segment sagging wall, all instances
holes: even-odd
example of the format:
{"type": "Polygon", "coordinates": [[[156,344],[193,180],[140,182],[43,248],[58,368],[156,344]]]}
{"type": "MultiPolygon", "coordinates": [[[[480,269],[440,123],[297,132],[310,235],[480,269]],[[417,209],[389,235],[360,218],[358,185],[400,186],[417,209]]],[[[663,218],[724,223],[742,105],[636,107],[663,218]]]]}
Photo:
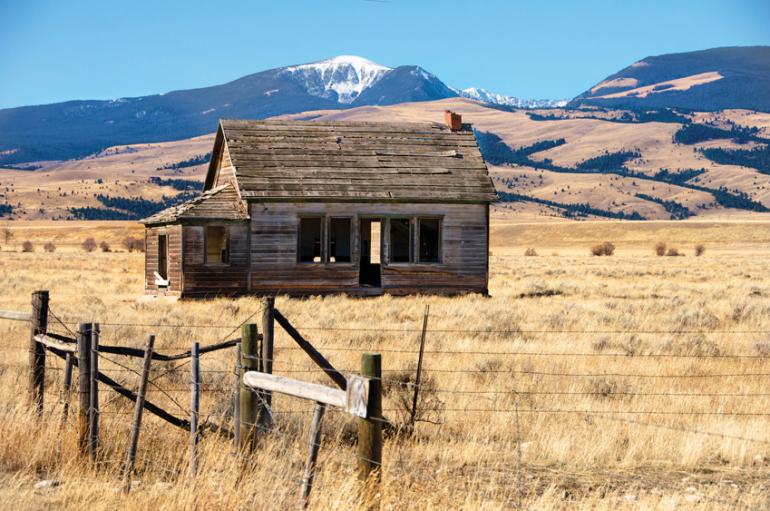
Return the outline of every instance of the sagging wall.
{"type": "Polygon", "coordinates": [[[184,254],[184,288],[181,296],[211,296],[247,293],[248,289],[249,260],[248,225],[243,223],[214,223],[210,225],[223,225],[228,227],[230,260],[228,264],[207,264],[205,259],[206,247],[206,225],[187,225],[183,226],[184,254]]]}
{"type": "Polygon", "coordinates": [[[180,294],[182,290],[182,227],[178,225],[167,225],[169,226],[149,227],[145,229],[145,292],[152,294],[166,293],[175,294],[180,294]],[[166,235],[168,242],[168,270],[169,284],[168,288],[159,288],[156,284],[155,272],[158,272],[158,240],[160,235],[166,235]]]}
{"type": "MultiPolygon", "coordinates": [[[[409,263],[383,264],[381,270],[383,291],[394,294],[421,293],[459,293],[472,291],[486,293],[488,269],[488,204],[417,204],[323,203],[252,203],[250,207],[251,225],[250,239],[251,257],[250,291],[256,293],[273,293],[278,292],[304,294],[344,292],[359,289],[359,266],[361,250],[359,235],[359,218],[363,216],[372,217],[437,216],[442,218],[442,259],[440,263],[409,263]],[[316,214],[353,218],[352,263],[297,263],[299,216],[316,214]]],[[[384,238],[382,260],[387,262],[387,234],[384,238]]]]}

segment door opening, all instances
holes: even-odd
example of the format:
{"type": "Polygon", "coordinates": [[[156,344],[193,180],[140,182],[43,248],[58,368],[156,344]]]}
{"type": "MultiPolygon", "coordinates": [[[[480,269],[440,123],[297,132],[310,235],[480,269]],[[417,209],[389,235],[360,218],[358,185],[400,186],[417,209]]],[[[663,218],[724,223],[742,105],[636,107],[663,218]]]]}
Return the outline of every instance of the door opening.
{"type": "Polygon", "coordinates": [[[168,236],[164,234],[158,236],[158,270],[156,274],[156,284],[160,287],[166,287],[169,285],[168,256],[168,236]]]}
{"type": "Polygon", "coordinates": [[[361,286],[374,287],[381,288],[381,226],[382,224],[380,219],[360,219],[360,226],[361,253],[360,262],[360,273],[359,282],[361,286]]]}

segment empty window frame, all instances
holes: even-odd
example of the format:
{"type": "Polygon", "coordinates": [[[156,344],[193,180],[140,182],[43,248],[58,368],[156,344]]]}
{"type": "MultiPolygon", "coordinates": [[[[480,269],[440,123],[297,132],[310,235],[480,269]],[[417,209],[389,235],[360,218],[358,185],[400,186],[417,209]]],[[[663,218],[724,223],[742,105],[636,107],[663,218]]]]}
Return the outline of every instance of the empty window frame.
{"type": "Polygon", "coordinates": [[[411,227],[412,223],[409,218],[391,218],[390,224],[389,262],[396,263],[408,263],[412,261],[412,242],[412,234],[411,227]]]}
{"type": "Polygon", "coordinates": [[[418,218],[418,224],[419,240],[418,261],[421,263],[437,263],[441,262],[441,220],[438,218],[418,218]]]}
{"type": "Polygon", "coordinates": [[[164,234],[158,236],[158,276],[163,280],[168,281],[168,236],[164,234]]]}
{"type": "Polygon", "coordinates": [[[323,256],[322,252],[323,242],[323,217],[318,216],[316,217],[300,217],[299,222],[298,247],[298,261],[302,263],[321,263],[323,256]]]}
{"type": "Polygon", "coordinates": [[[337,218],[333,217],[329,219],[328,254],[328,263],[351,263],[351,218],[337,218]]]}
{"type": "Polygon", "coordinates": [[[221,226],[206,226],[206,264],[229,264],[229,235],[227,227],[221,226]]]}

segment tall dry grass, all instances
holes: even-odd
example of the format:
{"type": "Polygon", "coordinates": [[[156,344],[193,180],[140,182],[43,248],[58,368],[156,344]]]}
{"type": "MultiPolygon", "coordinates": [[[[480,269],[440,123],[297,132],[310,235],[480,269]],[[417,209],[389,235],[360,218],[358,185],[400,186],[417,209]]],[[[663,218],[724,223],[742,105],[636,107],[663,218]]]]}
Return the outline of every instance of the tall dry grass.
{"type": "MultiPolygon", "coordinates": [[[[770,465],[768,377],[770,367],[770,283],[767,248],[724,244],[700,258],[658,258],[648,250],[657,237],[638,231],[638,252],[619,242],[614,258],[593,258],[581,249],[558,256],[525,257],[513,239],[493,236],[491,296],[352,299],[340,296],[293,299],[278,297],[277,306],[339,369],[356,371],[362,351],[382,351],[386,383],[385,410],[395,420],[404,420],[404,385],[414,367],[424,306],[431,304],[425,363],[427,383],[415,435],[386,439],[383,472],[383,506],[388,509],[509,509],[518,506],[533,509],[699,509],[764,507],[770,495],[766,483],[770,465]]],[[[142,482],[127,497],[116,492],[128,438],[129,403],[102,387],[102,462],[97,469],[77,459],[74,423],[60,424],[61,363],[48,356],[45,420],[37,424],[24,402],[27,326],[0,320],[4,364],[0,378],[0,496],[22,508],[165,509],[271,509],[297,506],[312,404],[276,395],[275,433],[265,438],[252,459],[236,461],[227,440],[208,434],[202,443],[202,466],[194,484],[187,475],[187,435],[146,414],[135,479],[142,482]],[[34,490],[36,480],[59,479],[58,488],[34,490]]],[[[0,264],[4,308],[26,310],[32,289],[50,289],[52,311],[72,329],[74,321],[100,321],[103,342],[141,347],[147,334],[156,333],[158,351],[186,350],[193,339],[208,344],[235,335],[232,328],[260,311],[257,298],[177,302],[142,299],[142,253],[84,253],[76,246],[69,252],[2,252],[0,264]]],[[[325,419],[318,477],[310,506],[315,509],[349,509],[357,506],[355,420],[331,411],[325,419]]],[[[233,354],[222,352],[203,356],[203,419],[229,425],[233,354]]],[[[149,398],[182,417],[189,406],[188,365],[156,364],[153,374],[163,391],[151,386],[149,398]]],[[[330,383],[278,328],[274,372],[297,378],[330,383]]],[[[135,386],[139,361],[102,356],[101,369],[128,386],[135,386]]],[[[671,242],[698,236],[685,223],[667,226],[671,242]]],[[[539,249],[563,248],[547,226],[539,226],[539,249]]],[[[627,237],[638,224],[625,224],[627,237]]],[[[68,331],[52,320],[54,331],[68,331]]]]}

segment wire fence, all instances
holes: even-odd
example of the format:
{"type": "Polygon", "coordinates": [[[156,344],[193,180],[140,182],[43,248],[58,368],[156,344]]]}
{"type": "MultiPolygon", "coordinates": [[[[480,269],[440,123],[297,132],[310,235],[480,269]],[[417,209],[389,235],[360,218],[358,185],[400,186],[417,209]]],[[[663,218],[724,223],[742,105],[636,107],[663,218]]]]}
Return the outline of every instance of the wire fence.
{"type": "MultiPolygon", "coordinates": [[[[532,349],[423,349],[427,361],[421,372],[432,378],[417,384],[404,358],[416,357],[421,351],[414,347],[365,347],[394,356],[394,366],[384,368],[381,380],[386,389],[382,423],[392,426],[391,417],[410,413],[411,409],[398,399],[398,393],[418,391],[441,397],[431,402],[419,402],[422,414],[436,414],[439,419],[419,418],[418,422],[448,425],[484,422],[466,417],[486,414],[519,424],[519,415],[537,416],[556,421],[563,416],[573,416],[585,421],[597,421],[752,445],[768,445],[770,441],[756,436],[692,427],[694,420],[709,418],[745,421],[767,421],[770,392],[763,392],[761,379],[770,377],[770,368],[762,371],[770,356],[760,353],[702,353],[539,351],[532,349]],[[594,390],[592,379],[624,383],[623,387],[594,390]],[[576,360],[586,360],[592,370],[571,367],[576,360]],[[665,359],[684,366],[675,369],[660,366],[665,359]],[[705,399],[704,408],[693,409],[693,400],[705,399]],[[713,391],[701,389],[705,382],[716,387],[713,391]],[[497,360],[498,364],[482,365],[488,359],[497,360]],[[551,388],[542,378],[556,380],[551,388]],[[683,403],[681,408],[672,408],[671,402],[683,403]],[[565,386],[563,380],[579,380],[565,386]],[[665,398],[660,402],[646,398],[665,398]],[[629,400],[641,401],[632,405],[629,400]]],[[[236,373],[234,356],[224,355],[202,360],[200,389],[205,397],[202,422],[231,428],[236,373]]],[[[769,330],[664,330],[476,329],[430,328],[428,334],[441,334],[441,346],[448,344],[448,336],[494,335],[501,341],[517,341],[523,333],[546,336],[571,334],[664,335],[767,335],[769,330]]],[[[157,365],[148,382],[150,395],[163,407],[171,407],[178,416],[187,417],[192,413],[185,400],[191,391],[187,360],[157,365]]],[[[299,408],[289,399],[276,399],[270,412],[273,424],[246,423],[285,441],[307,445],[290,417],[311,417],[313,407],[299,408]]],[[[326,378],[323,369],[306,361],[297,345],[277,343],[272,361],[274,373],[326,378]]],[[[117,355],[102,353],[100,371],[114,378],[117,384],[98,383],[104,389],[128,388],[136,390],[142,369],[117,355]]],[[[224,341],[255,316],[258,310],[236,325],[214,324],[204,325],[103,322],[99,325],[135,328],[208,329],[228,332],[203,346],[224,341]]],[[[387,328],[296,326],[298,331],[361,333],[379,332],[383,340],[390,341],[393,332],[411,336],[423,332],[420,328],[387,328]]],[[[96,411],[119,426],[133,413],[121,396],[104,393],[96,411]]],[[[327,451],[322,463],[342,465],[361,457],[342,442],[323,444],[327,451]]],[[[315,344],[319,352],[337,354],[350,363],[350,357],[363,351],[361,346],[337,344],[315,344]]],[[[49,311],[49,330],[76,337],[76,324],[49,311]]],[[[57,357],[46,357],[46,371],[51,371],[58,389],[65,366],[57,357]]],[[[0,362],[0,378],[7,373],[23,374],[30,366],[22,362],[0,362]]],[[[151,448],[146,446],[136,459],[147,466],[158,465],[151,448]]],[[[1,352],[23,356],[29,347],[1,346],[1,352]]],[[[516,440],[485,439],[485,443],[521,444],[518,432],[516,440]]],[[[730,431],[757,431],[756,425],[729,427],[730,431]]],[[[179,468],[153,467],[178,478],[179,468]]],[[[358,372],[351,366],[337,366],[344,373],[358,372]]],[[[52,409],[62,405],[62,399],[52,399],[52,409]]],[[[122,460],[101,460],[102,464],[121,464],[122,460]]],[[[168,343],[166,349],[190,347],[168,343]]],[[[476,433],[484,435],[482,425],[476,433]]],[[[138,339],[129,343],[141,346],[138,339]]],[[[67,422],[74,426],[71,414],[67,422]]],[[[762,422],[764,430],[770,422],[762,422]]]]}

